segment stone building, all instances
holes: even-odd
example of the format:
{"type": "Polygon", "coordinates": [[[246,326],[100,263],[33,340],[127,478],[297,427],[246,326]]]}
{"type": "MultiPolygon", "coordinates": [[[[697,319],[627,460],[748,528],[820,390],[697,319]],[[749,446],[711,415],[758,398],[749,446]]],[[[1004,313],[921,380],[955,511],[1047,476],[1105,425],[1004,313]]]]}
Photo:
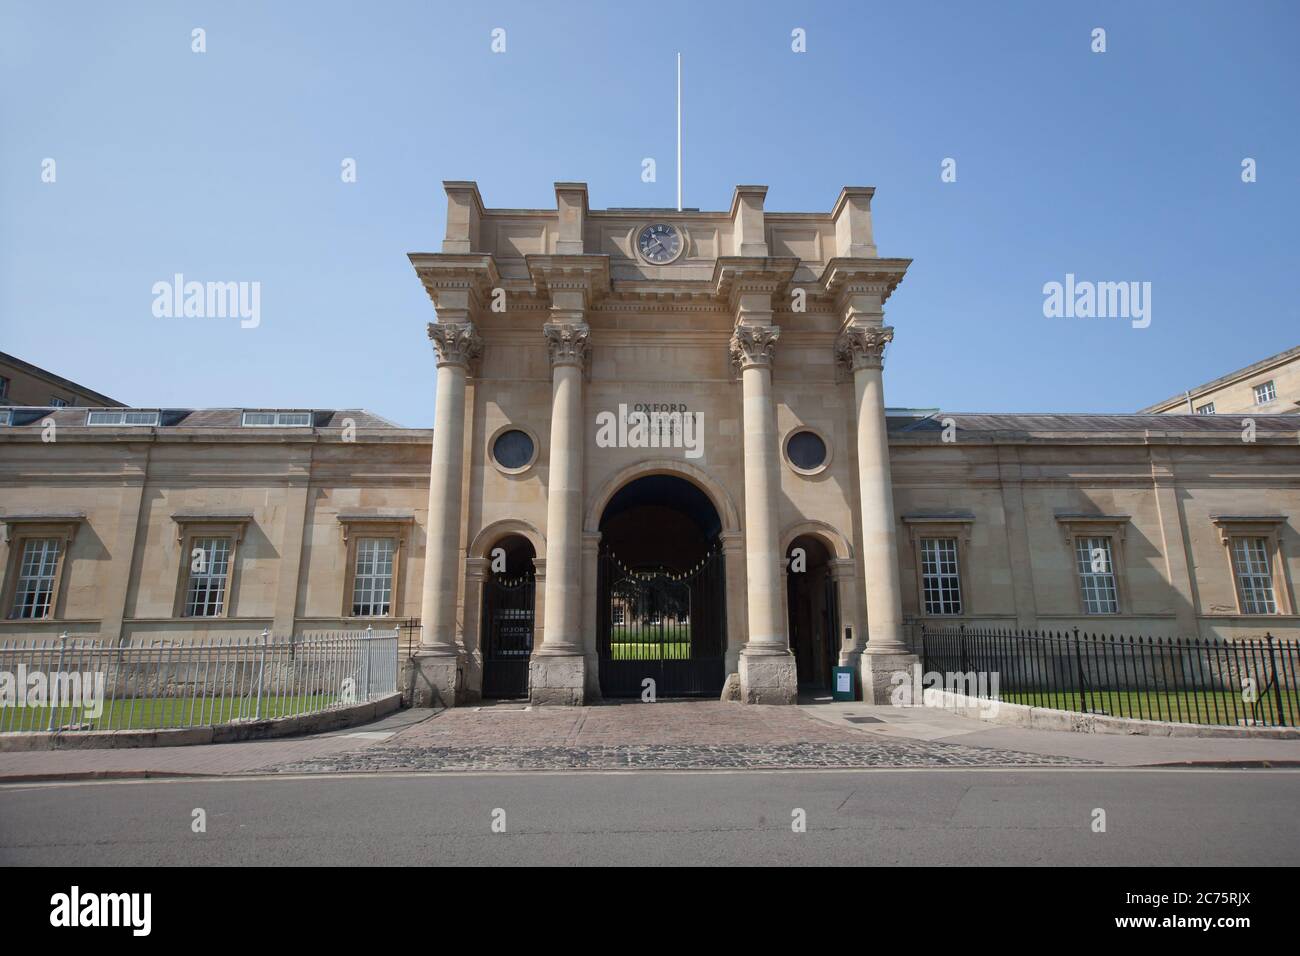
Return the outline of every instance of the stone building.
{"type": "MultiPolygon", "coordinates": [[[[648,678],[659,696],[718,695],[727,684],[749,702],[792,702],[801,686],[825,686],[835,665],[855,668],[867,699],[879,699],[914,653],[921,624],[958,621],[1010,627],[1081,627],[1094,632],[1238,637],[1300,634],[1293,584],[1300,569],[1300,416],[1150,415],[995,415],[886,408],[880,377],[886,348],[896,336],[883,311],[910,262],[877,255],[868,188],[844,188],[828,213],[767,212],[764,186],[738,186],[727,210],[591,209],[584,184],[557,183],[554,209],[486,209],[473,182],[450,182],[443,248],[409,257],[434,306],[428,331],[436,364],[435,429],[403,429],[361,410],[15,409],[0,435],[4,639],[75,635],[182,640],[213,634],[300,633],[419,621],[410,675],[419,703],[525,696],[544,704],[640,695],[648,678]]],[[[899,314],[896,348],[922,348],[924,319],[899,314]]]]}
{"type": "Polygon", "coordinates": [[[3,410],[5,406],[82,407],[120,407],[122,403],[70,380],[6,353],[0,352],[0,422],[4,420],[3,410]]]}
{"type": "Polygon", "coordinates": [[[1142,410],[1139,414],[1237,414],[1241,415],[1294,414],[1300,411],[1300,345],[1200,385],[1142,410]]]}

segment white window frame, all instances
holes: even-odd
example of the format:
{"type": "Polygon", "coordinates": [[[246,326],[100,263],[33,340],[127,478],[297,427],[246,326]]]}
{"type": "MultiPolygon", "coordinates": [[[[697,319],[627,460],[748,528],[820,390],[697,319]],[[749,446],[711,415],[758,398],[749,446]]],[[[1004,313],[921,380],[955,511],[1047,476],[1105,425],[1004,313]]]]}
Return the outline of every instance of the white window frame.
{"type": "Polygon", "coordinates": [[[66,400],[56,396],[53,396],[50,400],[49,407],[56,408],[62,408],[71,407],[72,403],[66,400]]]}
{"type": "Polygon", "coordinates": [[[3,536],[8,552],[4,577],[4,586],[0,591],[0,604],[4,618],[11,620],[55,620],[62,616],[61,602],[65,587],[65,578],[76,534],[85,517],[81,515],[29,515],[0,517],[3,528],[3,536]],[[22,581],[30,577],[22,572],[29,540],[51,540],[57,541],[57,551],[48,603],[42,617],[15,618],[13,614],[17,604],[22,581]]]}
{"type": "Polygon", "coordinates": [[[1127,607],[1129,589],[1127,577],[1126,548],[1126,532],[1131,519],[1129,515],[1106,515],[1086,513],[1057,513],[1056,518],[1061,527],[1068,552],[1069,569],[1074,580],[1079,613],[1086,616],[1121,616],[1132,611],[1127,607]],[[1092,572],[1092,558],[1097,539],[1107,539],[1108,569],[1092,572]],[[1103,605],[1095,599],[1099,589],[1089,586],[1097,583],[1098,579],[1108,580],[1113,590],[1113,601],[1103,605]],[[1113,610],[1105,609],[1113,604],[1113,610]]]}
{"type": "Polygon", "coordinates": [[[1254,615],[1274,615],[1278,613],[1269,542],[1267,537],[1255,535],[1237,535],[1232,538],[1232,562],[1242,613],[1254,615]]]}
{"type": "Polygon", "coordinates": [[[1218,528],[1221,542],[1224,546],[1228,569],[1239,615],[1254,617],[1294,614],[1295,603],[1286,569],[1286,557],[1283,546],[1283,532],[1288,520],[1285,515],[1212,515],[1211,519],[1218,528]],[[1259,610],[1253,584],[1249,591],[1243,587],[1243,576],[1257,579],[1266,576],[1270,584],[1272,610],[1259,610]],[[1262,541],[1265,556],[1264,571],[1258,569],[1257,555],[1252,555],[1251,567],[1242,568],[1238,543],[1243,541],[1262,541]]]}
{"type": "Polygon", "coordinates": [[[912,560],[914,564],[917,610],[922,617],[956,618],[969,616],[975,613],[967,570],[974,516],[967,513],[916,513],[901,516],[910,536],[912,560]],[[956,567],[954,571],[959,610],[946,612],[931,610],[926,599],[925,555],[923,542],[950,539],[954,542],[956,567]]]}
{"type": "Polygon", "coordinates": [[[1275,400],[1277,396],[1275,384],[1274,380],[1270,380],[1253,386],[1255,404],[1259,405],[1266,404],[1275,400]],[[1264,397],[1260,398],[1263,391],[1264,397]]]}
{"type": "Polygon", "coordinates": [[[17,563],[13,593],[7,617],[11,620],[45,620],[53,616],[59,578],[59,571],[64,555],[63,541],[57,536],[33,536],[22,539],[20,552],[16,555],[17,563]],[[29,604],[23,599],[33,593],[43,596],[43,603],[39,596],[36,602],[29,604]],[[34,567],[31,560],[33,545],[41,550],[34,567]],[[41,613],[18,613],[23,610],[40,608],[41,613]]]}
{"type": "Polygon", "coordinates": [[[94,427],[108,426],[157,427],[160,422],[160,411],[121,409],[110,409],[108,410],[88,410],[86,425],[94,427]]]}
{"type": "Polygon", "coordinates": [[[960,616],[963,612],[960,567],[960,542],[956,536],[924,536],[920,538],[921,576],[922,587],[920,598],[925,614],[929,616],[960,616]]]}
{"type": "Polygon", "coordinates": [[[1195,413],[1199,415],[1215,415],[1215,403],[1212,401],[1196,407],[1195,408],[1195,413]]]}
{"type": "Polygon", "coordinates": [[[1115,540],[1110,534],[1086,534],[1075,537],[1075,566],[1078,577],[1082,609],[1086,615],[1112,616],[1120,613],[1118,580],[1115,565],[1115,540]]]}
{"type": "Polygon", "coordinates": [[[305,410],[294,410],[290,411],[276,410],[245,410],[242,415],[241,427],[312,427],[312,412],[305,410]],[[270,417],[269,421],[250,420],[250,416],[255,417],[270,417]],[[304,420],[292,420],[298,417],[306,418],[304,420]]]}
{"type": "Polygon", "coordinates": [[[398,539],[396,535],[374,536],[357,537],[354,559],[351,610],[351,617],[387,618],[392,617],[395,575],[397,565],[398,539]]]}
{"type": "Polygon", "coordinates": [[[184,556],[188,569],[181,616],[188,618],[226,617],[230,594],[235,546],[233,534],[205,534],[191,536],[184,556]],[[192,563],[196,560],[193,551],[204,550],[202,570],[195,570],[192,563]],[[218,566],[216,559],[218,554],[221,560],[218,566]]]}

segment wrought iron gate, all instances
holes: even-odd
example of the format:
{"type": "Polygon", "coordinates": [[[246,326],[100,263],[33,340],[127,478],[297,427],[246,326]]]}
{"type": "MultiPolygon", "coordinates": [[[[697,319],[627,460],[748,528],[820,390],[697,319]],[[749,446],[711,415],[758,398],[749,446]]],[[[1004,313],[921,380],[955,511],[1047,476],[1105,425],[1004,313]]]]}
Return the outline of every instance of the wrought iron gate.
{"type": "Polygon", "coordinates": [[[598,575],[599,612],[598,629],[599,673],[601,692],[605,697],[640,697],[646,677],[654,680],[656,697],[718,696],[723,688],[726,629],[724,555],[717,545],[694,567],[679,575],[660,569],[630,569],[610,549],[601,550],[598,575]]]}
{"type": "Polygon", "coordinates": [[[490,575],[483,583],[482,616],[483,678],[482,697],[492,699],[508,699],[526,697],[528,693],[529,661],[533,646],[535,591],[535,574],[530,571],[520,576],[508,579],[490,575]]]}

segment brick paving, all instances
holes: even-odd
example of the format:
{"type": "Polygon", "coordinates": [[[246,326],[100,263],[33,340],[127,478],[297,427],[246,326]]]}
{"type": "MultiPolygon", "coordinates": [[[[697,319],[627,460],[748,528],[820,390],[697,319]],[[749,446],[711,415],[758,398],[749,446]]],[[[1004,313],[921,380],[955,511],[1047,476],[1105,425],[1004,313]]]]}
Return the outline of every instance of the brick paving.
{"type": "Polygon", "coordinates": [[[797,708],[700,701],[533,709],[503,706],[448,710],[373,746],[330,752],[264,769],[279,773],[415,771],[695,769],[776,769],[979,766],[1069,766],[1095,763],[1075,758],[887,737],[814,719],[797,708]]]}

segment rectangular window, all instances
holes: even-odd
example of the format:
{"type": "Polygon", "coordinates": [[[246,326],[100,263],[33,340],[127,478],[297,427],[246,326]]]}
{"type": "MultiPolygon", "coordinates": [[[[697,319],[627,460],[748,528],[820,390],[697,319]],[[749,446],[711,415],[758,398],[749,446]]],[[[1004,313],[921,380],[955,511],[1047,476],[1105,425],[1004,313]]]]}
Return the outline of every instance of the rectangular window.
{"type": "Polygon", "coordinates": [[[1199,415],[1211,415],[1215,414],[1215,406],[1213,402],[1212,402],[1196,407],[1195,412],[1199,415]]]}
{"type": "Polygon", "coordinates": [[[1264,404],[1272,401],[1276,399],[1276,391],[1274,381],[1269,381],[1264,383],[1254,386],[1254,398],[1256,404],[1264,404]]]}
{"type": "Polygon", "coordinates": [[[50,401],[50,407],[60,408],[70,406],[68,401],[58,397],[52,397],[50,401]]]}
{"type": "Polygon", "coordinates": [[[190,571],[183,613],[187,617],[214,617],[223,615],[225,605],[230,566],[231,539],[224,537],[197,537],[192,539],[190,551],[187,557],[190,562],[190,571]]]}
{"type": "Polygon", "coordinates": [[[1115,614],[1119,612],[1117,588],[1113,562],[1111,538],[1105,536],[1083,537],[1076,537],[1076,559],[1085,614],[1115,614]]]}
{"type": "Polygon", "coordinates": [[[121,425],[140,426],[158,426],[161,413],[154,411],[99,410],[87,412],[87,426],[121,425]]]}
{"type": "Polygon", "coordinates": [[[395,538],[361,538],[357,540],[355,572],[353,586],[352,615],[360,617],[386,617],[390,615],[392,602],[395,538]]]}
{"type": "Polygon", "coordinates": [[[1242,612],[1246,614],[1272,614],[1277,613],[1269,555],[1269,539],[1261,537],[1238,537],[1233,539],[1233,563],[1240,595],[1242,612]]]}
{"type": "Polygon", "coordinates": [[[921,538],[922,581],[925,610],[927,614],[942,615],[956,615],[962,613],[957,538],[921,538]]]}
{"type": "Polygon", "coordinates": [[[7,399],[8,396],[10,380],[6,377],[0,375],[0,400],[7,399]]]}
{"type": "Polygon", "coordinates": [[[56,538],[31,538],[24,542],[16,584],[14,601],[9,618],[34,619],[43,619],[51,616],[55,583],[60,553],[60,540],[56,538]]]}
{"type": "Polygon", "coordinates": [[[312,421],[310,412],[302,411],[247,411],[243,413],[242,424],[246,427],[307,427],[311,425],[312,421]]]}

